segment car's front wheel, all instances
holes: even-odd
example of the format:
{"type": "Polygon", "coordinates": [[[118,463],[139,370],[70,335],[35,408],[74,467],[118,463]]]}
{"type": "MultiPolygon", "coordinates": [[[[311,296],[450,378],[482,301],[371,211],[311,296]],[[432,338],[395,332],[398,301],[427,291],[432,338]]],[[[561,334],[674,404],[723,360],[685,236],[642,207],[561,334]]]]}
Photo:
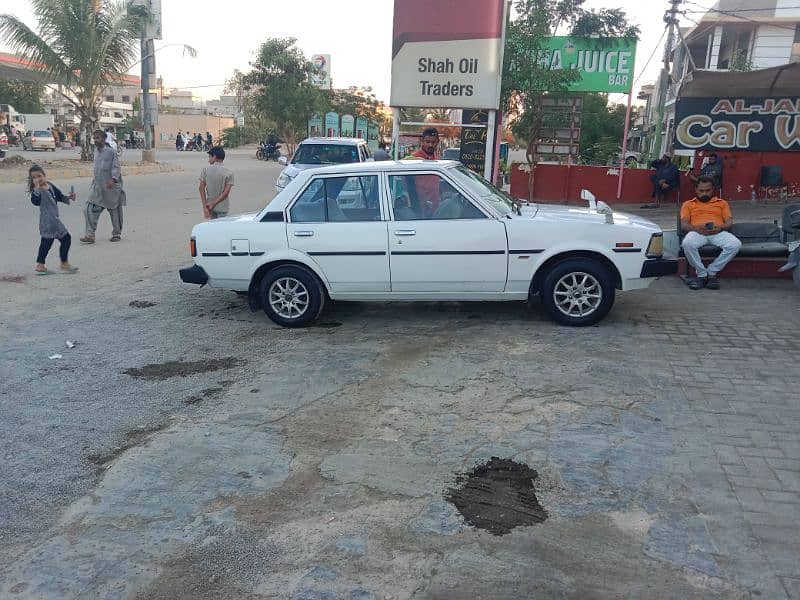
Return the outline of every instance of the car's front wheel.
{"type": "Polygon", "coordinates": [[[301,267],[293,266],[283,266],[274,268],[263,277],[260,286],[261,303],[264,311],[271,320],[280,325],[287,327],[302,327],[310,324],[317,319],[324,306],[325,296],[321,284],[314,274],[301,267]]]}
{"type": "Polygon", "coordinates": [[[615,298],[614,278],[607,266],[597,260],[589,258],[571,258],[558,263],[546,274],[541,290],[542,303],[552,318],[562,324],[572,326],[590,326],[600,321],[612,308],[615,298]]]}

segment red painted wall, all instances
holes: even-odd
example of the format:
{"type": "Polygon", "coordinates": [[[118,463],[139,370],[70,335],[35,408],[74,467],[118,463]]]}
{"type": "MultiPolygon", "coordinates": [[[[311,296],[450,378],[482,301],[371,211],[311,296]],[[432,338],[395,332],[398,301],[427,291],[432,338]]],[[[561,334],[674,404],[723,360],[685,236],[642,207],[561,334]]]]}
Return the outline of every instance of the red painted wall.
{"type": "MultiPolygon", "coordinates": [[[[578,166],[569,167],[555,164],[539,164],[536,169],[536,176],[531,200],[546,202],[567,202],[580,203],[580,189],[588,189],[600,200],[611,203],[649,203],[652,189],[650,177],[655,171],[646,169],[625,169],[622,197],[617,201],[618,170],[612,167],[578,166]]],[[[759,187],[760,172],[761,166],[781,166],[789,197],[800,197],[800,152],[765,153],[741,152],[717,153],[723,161],[723,196],[730,200],[745,200],[751,198],[751,185],[755,186],[758,197],[763,198],[767,193],[776,194],[777,190],[766,190],[759,187]]],[[[528,172],[519,168],[528,166],[516,163],[512,166],[511,183],[511,196],[528,199],[528,172]]],[[[693,197],[693,185],[682,171],[681,176],[681,200],[693,197]]]]}

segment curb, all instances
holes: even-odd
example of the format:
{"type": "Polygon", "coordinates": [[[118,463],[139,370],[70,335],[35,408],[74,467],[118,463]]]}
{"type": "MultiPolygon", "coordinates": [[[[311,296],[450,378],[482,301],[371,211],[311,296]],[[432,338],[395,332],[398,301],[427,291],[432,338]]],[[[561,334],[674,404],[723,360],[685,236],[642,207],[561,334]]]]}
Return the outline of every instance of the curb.
{"type": "MultiPolygon", "coordinates": [[[[182,166],[169,163],[146,164],[142,163],[122,163],[122,176],[144,175],[179,172],[184,170],[182,166]]],[[[47,168],[47,164],[43,165],[47,172],[47,177],[52,180],[78,178],[89,178],[93,176],[93,166],[90,162],[75,168],[47,168]]],[[[0,170],[0,184],[7,183],[25,183],[27,179],[27,167],[4,170],[0,170]]]]}

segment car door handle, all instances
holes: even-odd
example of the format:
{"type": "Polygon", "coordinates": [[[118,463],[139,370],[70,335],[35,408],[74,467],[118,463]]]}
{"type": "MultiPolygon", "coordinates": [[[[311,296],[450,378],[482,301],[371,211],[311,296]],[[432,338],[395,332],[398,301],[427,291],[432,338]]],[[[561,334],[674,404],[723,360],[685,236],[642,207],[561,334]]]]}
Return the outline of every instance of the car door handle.
{"type": "Polygon", "coordinates": [[[416,231],[414,230],[399,230],[395,231],[395,236],[412,236],[416,235],[416,231]]]}
{"type": "Polygon", "coordinates": [[[294,232],[294,236],[299,237],[310,237],[314,235],[314,231],[303,230],[301,231],[296,231],[294,232]]]}

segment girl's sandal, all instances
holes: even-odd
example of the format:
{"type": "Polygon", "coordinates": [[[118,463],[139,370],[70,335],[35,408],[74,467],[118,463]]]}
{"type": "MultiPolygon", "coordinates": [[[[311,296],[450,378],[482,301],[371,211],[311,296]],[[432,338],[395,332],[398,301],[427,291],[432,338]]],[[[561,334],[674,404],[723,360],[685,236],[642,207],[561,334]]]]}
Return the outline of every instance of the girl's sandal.
{"type": "Polygon", "coordinates": [[[34,270],[36,275],[39,276],[43,276],[52,274],[52,271],[48,270],[34,270]]]}
{"type": "Polygon", "coordinates": [[[63,274],[74,274],[78,272],[78,267],[72,266],[67,267],[60,267],[60,272],[63,274]]]}
{"type": "Polygon", "coordinates": [[[93,237],[80,237],[80,242],[84,244],[94,244],[95,242],[95,238],[93,237]]]}

